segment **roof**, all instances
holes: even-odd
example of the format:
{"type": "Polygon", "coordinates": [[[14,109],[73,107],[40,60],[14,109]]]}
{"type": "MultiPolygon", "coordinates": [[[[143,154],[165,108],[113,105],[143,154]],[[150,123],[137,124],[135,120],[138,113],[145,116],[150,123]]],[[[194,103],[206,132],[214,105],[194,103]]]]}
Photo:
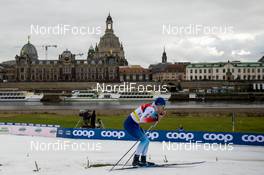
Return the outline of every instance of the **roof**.
{"type": "Polygon", "coordinates": [[[119,66],[119,72],[122,73],[146,73],[150,72],[150,70],[142,67],[139,65],[131,65],[129,66],[119,66]]]}
{"type": "Polygon", "coordinates": [[[264,55],[261,59],[260,58],[258,62],[260,62],[264,63],[264,55]]]}
{"type": "Polygon", "coordinates": [[[150,69],[151,69],[153,73],[160,72],[185,72],[185,69],[187,64],[179,63],[173,63],[175,64],[169,63],[161,63],[154,65],[150,65],[150,69]]]}
{"type": "Polygon", "coordinates": [[[29,42],[23,46],[20,52],[20,56],[23,57],[28,57],[34,60],[37,60],[38,58],[38,54],[36,49],[34,45],[33,45],[29,42]]]}

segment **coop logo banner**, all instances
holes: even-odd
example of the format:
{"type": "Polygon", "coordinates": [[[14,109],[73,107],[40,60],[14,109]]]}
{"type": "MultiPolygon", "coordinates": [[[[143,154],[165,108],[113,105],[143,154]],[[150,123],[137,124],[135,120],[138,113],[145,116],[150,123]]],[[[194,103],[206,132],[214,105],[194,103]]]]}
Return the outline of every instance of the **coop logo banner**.
{"type": "Polygon", "coordinates": [[[91,130],[73,130],[72,134],[74,135],[72,136],[81,136],[88,137],[89,138],[94,136],[95,135],[95,131],[91,130]]]}
{"type": "Polygon", "coordinates": [[[155,140],[159,138],[159,132],[153,131],[155,132],[146,132],[146,136],[151,140],[155,140]]]}
{"type": "Polygon", "coordinates": [[[105,138],[115,138],[120,139],[124,137],[126,136],[124,135],[126,135],[124,131],[102,131],[101,134],[102,137],[105,138]]]}
{"type": "MultiPolygon", "coordinates": [[[[264,134],[244,133],[235,133],[213,132],[183,132],[171,131],[155,130],[146,132],[146,135],[150,140],[155,141],[164,142],[162,141],[171,142],[197,142],[201,143],[224,144],[229,144],[250,145],[255,145],[264,146],[264,134]]],[[[84,139],[89,139],[112,140],[136,140],[131,136],[124,130],[118,130],[106,129],[102,130],[100,129],[87,129],[65,128],[59,128],[57,131],[57,137],[69,138],[84,139]]]]}
{"type": "Polygon", "coordinates": [[[260,143],[264,143],[264,136],[262,135],[243,135],[242,138],[243,141],[247,143],[249,142],[252,143],[256,142],[260,143]]]}
{"type": "Polygon", "coordinates": [[[222,134],[210,133],[206,133],[204,134],[203,135],[203,139],[209,141],[224,141],[225,143],[227,142],[231,142],[233,140],[233,136],[230,134],[222,134]]]}
{"type": "Polygon", "coordinates": [[[183,140],[185,141],[189,141],[193,139],[194,139],[194,135],[193,133],[189,133],[179,132],[181,133],[175,132],[169,132],[166,134],[166,138],[176,140],[178,139],[179,141],[183,140]]]}

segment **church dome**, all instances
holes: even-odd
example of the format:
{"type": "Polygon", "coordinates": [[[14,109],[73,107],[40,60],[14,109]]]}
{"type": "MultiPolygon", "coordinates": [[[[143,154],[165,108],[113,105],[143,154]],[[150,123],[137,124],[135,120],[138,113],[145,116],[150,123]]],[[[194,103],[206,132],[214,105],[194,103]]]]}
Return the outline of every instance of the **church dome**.
{"type": "Polygon", "coordinates": [[[119,38],[112,33],[107,33],[103,36],[102,36],[98,45],[99,51],[104,52],[109,52],[110,50],[115,51],[120,51],[121,47],[121,45],[119,41],[119,38]]]}
{"type": "Polygon", "coordinates": [[[109,13],[106,22],[106,28],[105,33],[100,39],[98,46],[99,57],[103,57],[106,55],[117,55],[122,58],[124,58],[124,53],[122,45],[121,45],[118,37],[114,34],[113,27],[113,22],[112,18],[109,13]]]}
{"type": "Polygon", "coordinates": [[[34,45],[29,42],[23,46],[20,52],[20,56],[23,57],[28,57],[33,60],[38,60],[38,54],[36,49],[34,45]]]}
{"type": "Polygon", "coordinates": [[[61,57],[64,58],[70,58],[72,55],[71,50],[70,52],[67,48],[66,50],[62,52],[61,57]]]}
{"type": "Polygon", "coordinates": [[[90,62],[93,58],[102,59],[102,64],[113,64],[122,66],[123,65],[127,65],[128,63],[126,59],[125,58],[124,49],[122,43],[120,43],[119,39],[114,33],[113,26],[113,22],[112,18],[109,13],[106,19],[106,27],[104,35],[100,38],[98,45],[96,43],[95,49],[94,47],[90,47],[88,51],[88,55],[87,58],[90,62]]]}

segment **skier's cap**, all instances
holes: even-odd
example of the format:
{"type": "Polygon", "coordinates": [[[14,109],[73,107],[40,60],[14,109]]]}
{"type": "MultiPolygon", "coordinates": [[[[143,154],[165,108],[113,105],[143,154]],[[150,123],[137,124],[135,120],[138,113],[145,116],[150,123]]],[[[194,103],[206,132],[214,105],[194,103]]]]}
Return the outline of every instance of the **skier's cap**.
{"type": "Polygon", "coordinates": [[[155,105],[160,106],[165,106],[166,105],[166,101],[163,99],[165,98],[159,97],[154,100],[155,105]]]}

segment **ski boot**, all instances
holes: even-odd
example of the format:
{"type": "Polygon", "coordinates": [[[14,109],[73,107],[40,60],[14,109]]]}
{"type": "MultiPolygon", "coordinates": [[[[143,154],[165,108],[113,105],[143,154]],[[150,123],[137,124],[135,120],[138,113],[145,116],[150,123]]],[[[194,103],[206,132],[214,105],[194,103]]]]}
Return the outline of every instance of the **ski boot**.
{"type": "Polygon", "coordinates": [[[140,166],[139,155],[137,155],[135,154],[133,159],[132,166],[140,166]]]}
{"type": "Polygon", "coordinates": [[[155,164],[156,163],[146,161],[146,156],[141,156],[140,165],[138,166],[154,166],[155,164]]]}

